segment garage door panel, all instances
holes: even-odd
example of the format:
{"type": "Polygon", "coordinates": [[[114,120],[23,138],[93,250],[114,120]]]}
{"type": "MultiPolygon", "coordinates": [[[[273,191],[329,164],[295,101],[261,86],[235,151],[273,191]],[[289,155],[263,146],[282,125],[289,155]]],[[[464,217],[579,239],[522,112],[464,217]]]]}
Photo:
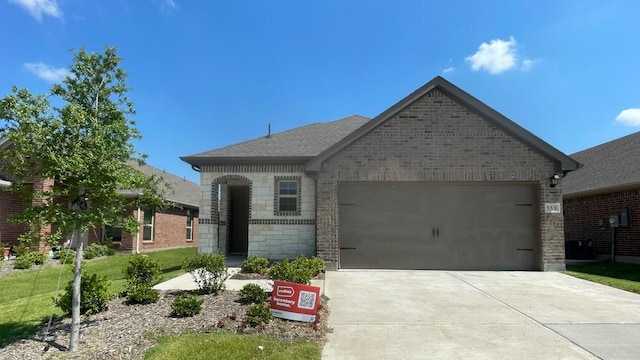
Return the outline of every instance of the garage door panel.
{"type": "Polygon", "coordinates": [[[339,235],[341,268],[447,269],[484,270],[528,270],[538,268],[539,252],[537,230],[538,219],[535,187],[531,185],[492,185],[427,183],[423,182],[390,183],[380,182],[370,183],[353,182],[339,184],[339,235]]]}

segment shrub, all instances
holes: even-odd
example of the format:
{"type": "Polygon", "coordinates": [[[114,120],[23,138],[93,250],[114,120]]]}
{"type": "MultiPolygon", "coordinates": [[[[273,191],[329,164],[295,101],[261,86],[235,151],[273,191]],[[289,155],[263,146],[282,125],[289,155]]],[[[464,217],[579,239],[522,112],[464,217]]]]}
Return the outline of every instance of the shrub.
{"type": "MultiPolygon", "coordinates": [[[[106,276],[100,276],[96,274],[89,275],[82,273],[81,280],[81,294],[80,313],[89,315],[98,313],[108,309],[108,302],[115,297],[109,290],[109,283],[106,276]]],[[[73,280],[68,282],[63,295],[54,302],[67,314],[71,314],[72,308],[73,280]]]]}
{"type": "Polygon", "coordinates": [[[307,266],[306,260],[299,260],[297,259],[291,262],[286,258],[281,261],[274,263],[271,267],[268,272],[270,279],[303,284],[309,284],[314,275],[313,270],[307,266]]]}
{"type": "Polygon", "coordinates": [[[108,255],[108,248],[106,245],[102,245],[94,243],[94,244],[89,245],[84,251],[83,256],[85,259],[91,259],[108,255]]]}
{"type": "Polygon", "coordinates": [[[247,310],[246,316],[246,320],[250,325],[255,326],[259,325],[262,323],[268,323],[272,319],[272,315],[268,306],[264,303],[260,303],[252,306],[247,310]]]}
{"type": "Polygon", "coordinates": [[[127,287],[126,294],[127,304],[149,304],[157,302],[159,299],[159,292],[150,286],[144,285],[133,285],[127,287]]]}
{"type": "Polygon", "coordinates": [[[34,264],[31,260],[23,256],[16,259],[14,264],[14,268],[17,269],[30,269],[34,264]]]}
{"type": "Polygon", "coordinates": [[[151,287],[160,282],[161,270],[161,265],[157,260],[153,260],[146,256],[142,255],[131,255],[127,265],[123,272],[128,284],[134,286],[145,285],[151,287]]]}
{"type": "Polygon", "coordinates": [[[314,276],[315,276],[322,272],[326,270],[326,266],[324,261],[323,259],[316,256],[310,257],[312,258],[307,258],[303,256],[299,257],[301,258],[296,259],[296,261],[300,260],[301,261],[306,262],[306,266],[310,268],[313,272],[314,276]]]}
{"type": "Polygon", "coordinates": [[[60,259],[60,261],[64,264],[73,263],[75,256],[75,250],[69,248],[65,248],[58,251],[54,252],[53,257],[55,259],[60,259]]]}
{"type": "Polygon", "coordinates": [[[225,258],[223,254],[212,254],[197,254],[194,258],[186,259],[183,265],[183,269],[191,274],[195,281],[201,293],[208,294],[216,294],[225,290],[225,286],[224,282],[228,279],[228,273],[225,264],[225,258]]]}
{"type": "Polygon", "coordinates": [[[263,289],[257,284],[253,283],[249,283],[244,285],[240,292],[240,302],[244,304],[248,304],[252,303],[257,304],[262,303],[266,301],[268,296],[264,289],[263,289]]]}
{"type": "Polygon", "coordinates": [[[173,302],[171,306],[173,315],[179,317],[191,317],[201,312],[203,300],[194,295],[184,294],[176,298],[173,302]]]}
{"type": "Polygon", "coordinates": [[[269,264],[269,260],[264,257],[255,256],[251,256],[242,262],[241,267],[241,272],[246,273],[253,273],[264,274],[268,270],[269,264]]]}
{"type": "Polygon", "coordinates": [[[161,270],[161,266],[159,262],[142,255],[131,255],[127,265],[123,272],[127,281],[125,293],[128,304],[148,304],[157,302],[159,298],[159,292],[151,287],[160,281],[161,270]]]}
{"type": "Polygon", "coordinates": [[[47,259],[47,254],[43,253],[39,251],[32,251],[20,256],[23,258],[28,259],[28,260],[35,265],[42,265],[47,259]]]}
{"type": "Polygon", "coordinates": [[[31,252],[31,247],[28,245],[24,243],[20,243],[19,245],[13,247],[12,251],[13,253],[16,257],[20,257],[30,252],[31,252]]]}

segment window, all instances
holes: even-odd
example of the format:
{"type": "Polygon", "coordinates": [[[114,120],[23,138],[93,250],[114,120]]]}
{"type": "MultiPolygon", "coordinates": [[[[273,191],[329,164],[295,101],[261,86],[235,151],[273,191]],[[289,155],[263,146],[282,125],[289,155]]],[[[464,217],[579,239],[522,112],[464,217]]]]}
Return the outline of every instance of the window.
{"type": "Polygon", "coordinates": [[[193,219],[193,215],[192,210],[188,209],[187,211],[186,209],[186,240],[192,240],[193,219]]]}
{"type": "Polygon", "coordinates": [[[153,241],[153,236],[154,216],[154,211],[151,209],[144,209],[143,234],[143,241],[153,241]]]}
{"type": "Polygon", "coordinates": [[[300,215],[300,182],[299,177],[295,178],[276,178],[275,211],[277,215],[300,215]]]}

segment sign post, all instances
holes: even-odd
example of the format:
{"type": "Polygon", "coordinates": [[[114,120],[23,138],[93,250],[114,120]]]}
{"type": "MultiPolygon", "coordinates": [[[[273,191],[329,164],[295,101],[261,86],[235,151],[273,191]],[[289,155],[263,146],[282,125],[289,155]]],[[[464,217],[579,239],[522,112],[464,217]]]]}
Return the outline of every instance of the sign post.
{"type": "Polygon", "coordinates": [[[275,280],[270,305],[270,310],[273,316],[296,321],[309,322],[315,321],[317,312],[320,295],[320,288],[315,286],[280,281],[275,280]]]}

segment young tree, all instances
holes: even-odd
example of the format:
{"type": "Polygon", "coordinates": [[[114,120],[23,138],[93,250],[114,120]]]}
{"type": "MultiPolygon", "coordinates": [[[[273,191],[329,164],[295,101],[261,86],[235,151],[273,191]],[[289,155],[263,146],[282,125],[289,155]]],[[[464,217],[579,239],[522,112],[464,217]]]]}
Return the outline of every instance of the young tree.
{"type": "MultiPolygon", "coordinates": [[[[35,241],[59,242],[74,231],[83,231],[103,225],[118,225],[131,234],[137,233],[139,225],[134,216],[122,216],[132,206],[158,207],[163,205],[163,197],[160,189],[168,189],[160,178],[147,176],[132,165],[132,159],[143,161],[144,155],[135,152],[132,141],[141,137],[131,116],[135,114],[133,104],[127,97],[126,73],[120,66],[121,61],[114,47],[104,47],[104,53],[88,53],[83,49],[73,53],[73,62],[69,69],[70,75],[59,84],[54,85],[48,95],[33,95],[26,89],[12,88],[12,93],[0,100],[0,119],[5,120],[0,129],[0,136],[8,139],[10,146],[0,151],[0,160],[5,172],[13,177],[13,190],[19,192],[30,206],[16,219],[29,225],[29,237],[35,241]],[[33,186],[34,179],[53,179],[53,186],[33,186]],[[133,199],[126,199],[122,190],[134,190],[140,195],[133,199]],[[48,225],[52,230],[49,234],[41,231],[48,225]]],[[[76,269],[79,278],[82,244],[76,237],[76,248],[79,247],[76,269]]],[[[75,350],[72,331],[71,350],[75,350]]]]}

